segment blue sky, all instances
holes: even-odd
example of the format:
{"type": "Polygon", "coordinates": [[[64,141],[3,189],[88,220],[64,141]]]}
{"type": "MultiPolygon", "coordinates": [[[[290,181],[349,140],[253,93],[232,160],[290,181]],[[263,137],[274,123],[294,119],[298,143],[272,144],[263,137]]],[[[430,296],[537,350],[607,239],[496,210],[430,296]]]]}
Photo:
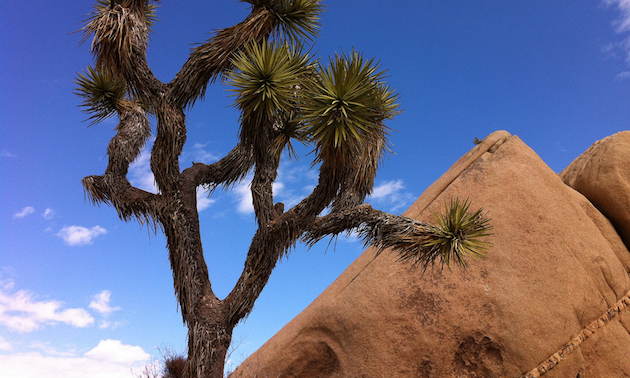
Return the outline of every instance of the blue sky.
{"type": "MultiPolygon", "coordinates": [[[[106,147],[117,121],[112,118],[89,128],[73,94],[73,77],[90,63],[89,44],[79,46],[80,34],[72,34],[92,8],[91,0],[8,1],[0,6],[0,182],[0,378],[131,377],[130,368],[139,369],[159,354],[158,347],[184,351],[186,330],[177,309],[164,239],[133,223],[122,223],[111,208],[97,208],[85,202],[80,178],[105,172],[106,147]]],[[[473,145],[472,140],[502,128],[522,138],[557,173],[597,140],[630,127],[630,0],[410,1],[343,0],[327,2],[321,35],[313,50],[325,61],[329,55],[354,48],[376,58],[389,73],[388,81],[401,95],[402,114],[389,123],[394,152],[382,166],[370,204],[384,210],[399,214],[473,145]]],[[[307,250],[301,246],[277,267],[250,317],[235,330],[234,338],[240,346],[231,356],[231,366],[243,360],[305,307],[363,251],[359,242],[342,239],[307,250]]],[[[246,17],[248,5],[235,0],[209,1],[164,0],[158,11],[159,19],[148,52],[149,63],[159,79],[169,82],[185,60],[192,45],[206,40],[210,31],[235,24],[246,17]]],[[[201,218],[204,248],[216,294],[226,295],[238,277],[255,226],[247,194],[247,182],[230,192],[218,191],[209,199],[200,194],[201,218]]],[[[182,160],[183,169],[193,160],[211,163],[231,150],[236,140],[239,119],[224,85],[215,84],[188,115],[189,136],[182,160]]],[[[289,205],[305,195],[316,182],[304,148],[300,163],[283,162],[276,188],[278,199],[289,205]]],[[[134,184],[150,190],[152,181],[145,154],[136,163],[128,176],[134,184]]]]}

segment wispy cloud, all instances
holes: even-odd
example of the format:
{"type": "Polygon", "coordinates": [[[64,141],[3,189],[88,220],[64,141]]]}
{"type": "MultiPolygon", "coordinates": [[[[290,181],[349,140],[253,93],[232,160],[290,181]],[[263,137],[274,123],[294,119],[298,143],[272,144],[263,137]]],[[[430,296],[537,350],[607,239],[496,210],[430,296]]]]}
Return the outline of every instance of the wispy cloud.
{"type": "Polygon", "coordinates": [[[73,246],[80,246],[87,245],[92,243],[94,238],[107,233],[107,230],[100,226],[95,226],[91,228],[85,228],[87,227],[72,225],[74,226],[63,227],[57,234],[57,236],[63,239],[68,245],[73,246]]]}
{"type": "MultiPolygon", "coordinates": [[[[613,27],[618,34],[627,34],[630,30],[630,0],[603,0],[603,3],[607,6],[616,7],[620,14],[618,18],[613,21],[613,27]]],[[[622,41],[611,43],[601,50],[608,56],[617,56],[616,51],[621,50],[625,56],[626,63],[630,66],[630,36],[626,35],[622,41]]],[[[617,75],[616,80],[622,80],[627,78],[623,71],[620,75],[617,75]]]]}
{"type": "Polygon", "coordinates": [[[121,309],[120,307],[112,307],[109,303],[111,299],[111,292],[108,290],[103,290],[103,291],[95,295],[93,300],[89,303],[89,308],[93,309],[104,315],[108,315],[114,311],[117,311],[121,309]]]}
{"type": "Polygon", "coordinates": [[[10,342],[6,341],[1,335],[0,337],[0,350],[9,351],[13,349],[13,348],[10,342]]]}
{"type": "MultiPolygon", "coordinates": [[[[244,214],[251,214],[255,212],[253,205],[253,198],[251,192],[251,185],[252,175],[249,175],[244,181],[235,186],[233,190],[233,194],[237,197],[237,212],[244,214]]],[[[272,184],[272,190],[275,196],[280,195],[284,187],[284,183],[277,181],[272,184]]]]}
{"type": "Polygon", "coordinates": [[[65,356],[67,357],[74,356],[74,351],[69,351],[63,352],[59,351],[54,348],[50,346],[50,342],[34,341],[28,346],[31,348],[40,350],[46,353],[46,354],[58,356],[65,356]]]}
{"type": "Polygon", "coordinates": [[[254,213],[253,200],[250,189],[250,185],[251,179],[247,181],[240,183],[233,188],[233,192],[237,198],[237,212],[244,214],[249,214],[254,213]]]}
{"type": "Polygon", "coordinates": [[[203,187],[198,187],[196,192],[197,196],[197,208],[198,212],[200,212],[206,209],[216,202],[216,200],[212,199],[207,196],[207,191],[202,188],[203,187]]]}
{"type": "Polygon", "coordinates": [[[620,73],[615,77],[616,82],[617,81],[622,81],[630,79],[630,71],[625,71],[620,73]]]}
{"type": "Polygon", "coordinates": [[[193,145],[192,150],[188,153],[186,157],[191,156],[192,158],[191,160],[195,162],[200,162],[205,164],[209,164],[218,160],[220,157],[210,152],[205,149],[206,145],[198,143],[193,145]]]}
{"type": "Polygon", "coordinates": [[[392,212],[396,212],[410,205],[414,199],[413,195],[410,193],[405,191],[405,186],[402,180],[393,180],[384,182],[374,187],[371,195],[365,200],[380,206],[386,206],[385,210],[392,212]]]}
{"type": "MultiPolygon", "coordinates": [[[[155,179],[150,167],[150,150],[146,146],[142,151],[140,155],[129,167],[129,180],[131,184],[139,188],[153,193],[157,193],[158,189],[155,182],[155,179]]],[[[151,143],[147,143],[148,146],[151,143]]]]}
{"type": "Polygon", "coordinates": [[[35,331],[46,324],[53,324],[62,323],[81,328],[90,326],[94,323],[94,319],[85,309],[79,308],[62,309],[63,302],[56,300],[37,300],[36,295],[25,290],[21,290],[12,294],[4,289],[0,291],[0,324],[6,327],[10,330],[23,333],[35,331]]]}
{"type": "Polygon", "coordinates": [[[113,321],[105,320],[101,320],[98,327],[101,329],[115,329],[125,324],[125,322],[113,321]]]}
{"type": "Polygon", "coordinates": [[[604,3],[608,6],[616,6],[621,13],[621,17],[614,21],[615,30],[619,33],[630,31],[630,0],[604,0],[604,3]]]}
{"type": "Polygon", "coordinates": [[[7,291],[12,290],[15,285],[15,283],[13,279],[7,279],[3,280],[0,280],[0,286],[3,288],[0,291],[7,291]]]}
{"type": "Polygon", "coordinates": [[[33,207],[29,206],[26,207],[25,207],[19,212],[14,214],[14,218],[23,218],[35,212],[35,210],[33,207]]]}
{"type": "Polygon", "coordinates": [[[2,150],[0,153],[0,156],[3,157],[12,158],[16,158],[17,156],[17,155],[11,152],[6,150],[2,150]]]}
{"type": "Polygon", "coordinates": [[[49,208],[47,208],[42,215],[45,219],[49,220],[53,218],[54,218],[55,212],[53,209],[49,208]]]}
{"type": "Polygon", "coordinates": [[[62,355],[43,343],[39,346],[32,346],[43,352],[0,354],[0,364],[3,377],[30,378],[40,377],[53,378],[128,378],[133,375],[129,369],[140,370],[151,361],[151,356],[140,347],[125,344],[117,340],[102,340],[97,346],[81,356],[75,356],[73,352],[62,355]]]}

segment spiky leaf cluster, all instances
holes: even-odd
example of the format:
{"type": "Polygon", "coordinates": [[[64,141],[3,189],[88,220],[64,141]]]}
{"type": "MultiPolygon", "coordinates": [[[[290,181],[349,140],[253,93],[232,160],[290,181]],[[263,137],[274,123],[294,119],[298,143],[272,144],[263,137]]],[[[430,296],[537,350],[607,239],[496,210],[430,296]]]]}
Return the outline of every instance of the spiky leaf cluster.
{"type": "Polygon", "coordinates": [[[75,92],[83,100],[81,104],[85,112],[91,114],[89,119],[92,120],[92,124],[97,123],[115,114],[125,104],[126,87],[123,81],[101,70],[88,66],[86,71],[79,73],[77,78],[73,81],[78,85],[75,92]]]}
{"type": "Polygon", "coordinates": [[[305,127],[318,148],[318,156],[321,160],[328,149],[343,149],[351,141],[363,142],[374,134],[384,134],[383,120],[391,118],[398,113],[397,94],[384,83],[385,71],[379,71],[380,65],[372,59],[365,60],[361,54],[354,51],[350,55],[342,54],[331,58],[329,66],[322,68],[309,89],[303,111],[307,123],[305,127]]]}
{"type": "Polygon", "coordinates": [[[454,198],[445,208],[444,213],[432,213],[436,224],[428,225],[435,235],[424,245],[430,249],[426,259],[435,260],[438,256],[444,266],[450,267],[451,262],[462,267],[466,267],[465,257],[484,257],[483,252],[489,248],[491,244],[483,239],[491,234],[490,219],[485,217],[482,213],[483,209],[479,209],[473,212],[469,212],[470,203],[468,199],[460,202],[459,198],[454,198]]]}
{"type": "Polygon", "coordinates": [[[228,74],[228,81],[232,86],[236,97],[235,104],[242,112],[242,121],[241,139],[247,143],[251,143],[255,137],[256,131],[261,124],[275,125],[280,134],[296,136],[295,131],[297,127],[294,112],[301,88],[306,76],[312,69],[309,56],[300,49],[270,41],[263,41],[262,43],[249,45],[242,51],[238,52],[233,60],[234,69],[228,74]]]}
{"type": "Polygon", "coordinates": [[[278,25],[277,30],[273,33],[276,37],[284,39],[295,45],[299,40],[311,40],[319,35],[320,21],[320,14],[325,10],[320,0],[240,0],[251,4],[255,7],[266,7],[274,14],[278,25]]]}
{"type": "Polygon", "coordinates": [[[281,118],[277,119],[274,128],[277,133],[271,147],[274,156],[280,157],[285,148],[287,150],[289,159],[294,159],[299,160],[299,156],[291,143],[293,139],[303,142],[307,141],[304,133],[300,131],[300,124],[301,120],[297,109],[281,114],[281,118]]]}

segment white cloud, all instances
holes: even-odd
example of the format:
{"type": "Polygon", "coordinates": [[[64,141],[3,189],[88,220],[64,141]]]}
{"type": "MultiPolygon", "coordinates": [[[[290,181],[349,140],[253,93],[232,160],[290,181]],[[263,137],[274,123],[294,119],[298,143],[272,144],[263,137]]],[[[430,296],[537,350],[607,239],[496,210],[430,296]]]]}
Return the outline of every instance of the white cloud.
{"type": "MultiPolygon", "coordinates": [[[[249,175],[245,180],[234,187],[233,191],[238,199],[237,212],[244,214],[249,214],[254,213],[253,200],[250,187],[252,178],[252,175],[249,175]]],[[[281,195],[285,185],[281,182],[277,181],[272,184],[272,190],[275,196],[281,195]]]]}
{"type": "Polygon", "coordinates": [[[14,218],[23,218],[30,214],[34,213],[35,209],[33,207],[29,206],[28,206],[24,208],[19,212],[14,214],[14,218]]]}
{"type": "Polygon", "coordinates": [[[151,355],[145,352],[140,346],[123,345],[121,341],[108,339],[109,340],[101,340],[98,346],[87,352],[84,356],[102,361],[106,361],[130,366],[138,362],[143,362],[151,359],[151,355]]]}
{"type": "Polygon", "coordinates": [[[394,181],[385,182],[382,184],[374,187],[372,192],[371,197],[375,199],[380,199],[384,198],[402,190],[404,187],[402,180],[394,181]]]}
{"type": "Polygon", "coordinates": [[[0,350],[3,350],[8,351],[12,350],[12,346],[10,342],[6,341],[1,335],[0,338],[0,350]]]}
{"type": "Polygon", "coordinates": [[[234,187],[233,192],[237,195],[238,199],[237,211],[244,214],[249,214],[254,212],[253,201],[252,194],[251,196],[250,186],[249,182],[242,182],[234,187]]]}
{"type": "Polygon", "coordinates": [[[17,157],[17,155],[11,152],[6,150],[2,150],[0,153],[0,156],[4,157],[13,158],[17,157]]]}
{"type": "Polygon", "coordinates": [[[87,377],[94,378],[130,378],[135,376],[131,372],[142,371],[143,367],[150,363],[151,356],[138,346],[125,345],[116,340],[105,340],[100,342],[98,346],[86,353],[83,357],[62,356],[56,355],[52,356],[43,354],[39,352],[7,354],[0,354],[1,377],[12,378],[83,378],[87,377]]]}
{"type": "Polygon", "coordinates": [[[217,200],[212,199],[207,196],[207,191],[202,188],[203,187],[198,187],[196,192],[197,198],[197,208],[198,212],[200,212],[206,209],[212,205],[217,200]]]}
{"type": "Polygon", "coordinates": [[[61,229],[57,235],[65,241],[68,245],[73,246],[80,246],[84,245],[91,244],[93,239],[96,237],[107,233],[107,230],[100,226],[95,226],[89,229],[85,227],[73,225],[74,226],[65,227],[61,229]]]}
{"type": "Polygon", "coordinates": [[[89,303],[89,308],[93,309],[104,315],[108,315],[114,311],[120,310],[120,307],[113,307],[109,304],[111,297],[111,292],[108,290],[103,290],[102,292],[95,295],[93,300],[89,303]]]}
{"type": "Polygon", "coordinates": [[[371,195],[367,198],[366,202],[373,202],[381,206],[387,206],[386,210],[392,212],[400,210],[410,205],[414,198],[413,198],[412,194],[404,191],[405,187],[402,180],[393,180],[384,182],[381,184],[374,187],[371,195]]]}
{"type": "Polygon", "coordinates": [[[158,193],[158,189],[155,182],[155,179],[150,167],[150,151],[146,146],[142,151],[140,155],[129,167],[129,180],[131,184],[141,189],[154,193],[158,193]]]}
{"type": "Polygon", "coordinates": [[[62,310],[63,302],[55,300],[38,301],[33,293],[23,290],[21,290],[13,294],[8,293],[3,290],[0,293],[0,324],[13,331],[20,332],[31,332],[40,328],[45,324],[50,324],[63,323],[81,328],[90,326],[94,323],[94,319],[85,309],[79,308],[73,308],[62,310]]]}
{"type": "Polygon", "coordinates": [[[53,209],[49,208],[47,208],[43,214],[42,212],[42,216],[46,219],[49,220],[53,218],[55,214],[55,212],[53,209]]]}

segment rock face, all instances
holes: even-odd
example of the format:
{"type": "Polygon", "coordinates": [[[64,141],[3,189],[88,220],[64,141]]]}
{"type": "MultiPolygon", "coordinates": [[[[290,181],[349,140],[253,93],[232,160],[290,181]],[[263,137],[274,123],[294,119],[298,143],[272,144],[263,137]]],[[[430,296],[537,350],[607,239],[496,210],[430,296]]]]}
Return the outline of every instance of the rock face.
{"type": "Polygon", "coordinates": [[[614,225],[626,245],[630,247],[630,131],[623,131],[599,141],[594,144],[585,152],[560,173],[561,180],[582,194],[602,212],[614,225]]]}
{"type": "MultiPolygon", "coordinates": [[[[538,156],[517,137],[501,130],[492,134],[457,162],[418,199],[404,215],[424,221],[431,221],[430,209],[439,212],[452,197],[470,198],[473,208],[483,207],[492,219],[494,234],[489,239],[493,244],[485,259],[471,261],[467,270],[428,269],[424,276],[395,261],[395,256],[384,253],[376,257],[372,249],[368,249],[309,306],[241,365],[231,378],[268,377],[372,378],[381,377],[519,377],[547,359],[630,291],[630,254],[611,224],[584,196],[566,185],[538,156]]],[[[630,311],[629,307],[591,336],[544,377],[567,378],[630,377],[630,311]]]]}

